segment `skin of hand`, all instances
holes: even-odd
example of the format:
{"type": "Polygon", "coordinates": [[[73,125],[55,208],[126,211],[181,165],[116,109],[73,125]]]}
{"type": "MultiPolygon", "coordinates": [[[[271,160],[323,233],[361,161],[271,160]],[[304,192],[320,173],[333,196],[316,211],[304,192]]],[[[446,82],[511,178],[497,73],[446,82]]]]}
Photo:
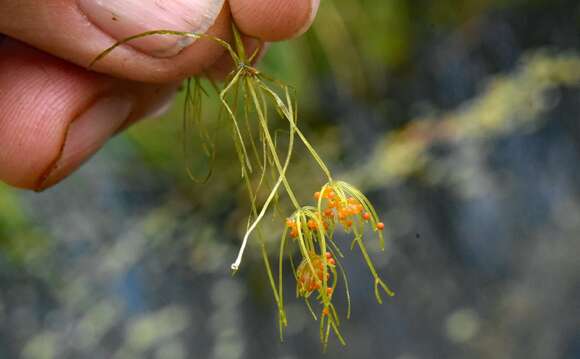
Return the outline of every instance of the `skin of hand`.
{"type": "Polygon", "coordinates": [[[159,112],[169,104],[183,78],[205,72],[218,76],[225,74],[232,64],[224,49],[210,40],[195,40],[164,36],[152,36],[122,46],[100,61],[89,71],[87,66],[95,56],[118,40],[149,30],[166,29],[210,34],[228,41],[232,40],[231,23],[235,23],[242,33],[248,53],[264,48],[266,42],[279,41],[298,36],[308,29],[314,19],[320,0],[20,0],[16,1],[0,1],[0,174],[0,180],[13,186],[26,189],[43,190],[57,183],[70,174],[106,143],[109,138],[139,119],[159,112]]]}

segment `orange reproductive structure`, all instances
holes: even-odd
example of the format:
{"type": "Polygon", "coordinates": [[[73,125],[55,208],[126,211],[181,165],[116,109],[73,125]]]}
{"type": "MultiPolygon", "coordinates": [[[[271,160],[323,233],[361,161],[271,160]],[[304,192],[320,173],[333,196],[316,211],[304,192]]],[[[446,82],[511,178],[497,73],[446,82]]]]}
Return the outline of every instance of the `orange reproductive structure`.
{"type": "MultiPolygon", "coordinates": [[[[284,252],[287,244],[296,246],[301,258],[297,267],[293,268],[296,281],[296,296],[304,298],[314,318],[319,318],[321,341],[326,345],[330,332],[335,333],[341,343],[345,343],[339,331],[340,319],[333,302],[337,285],[344,286],[348,306],[346,316],[348,320],[350,313],[350,295],[348,291],[348,279],[339,259],[344,256],[334,237],[335,231],[340,228],[354,236],[350,245],[351,250],[358,248],[374,280],[374,290],[377,301],[382,304],[382,291],[389,296],[394,295],[380,277],[368,253],[363,237],[369,232],[374,232],[379,242],[380,248],[384,248],[384,223],[380,221],[370,201],[357,189],[346,182],[333,181],[324,185],[320,191],[314,193],[315,206],[303,206],[296,210],[286,221],[286,229],[282,237],[280,254],[284,252]],[[316,314],[310,301],[312,297],[320,307],[320,318],[316,314]],[[285,241],[289,237],[290,241],[285,241]]],[[[277,294],[279,302],[283,302],[281,289],[277,294]]],[[[281,254],[280,261],[280,272],[283,265],[281,254]]]]}
{"type": "MultiPolygon", "coordinates": [[[[310,255],[310,264],[306,258],[301,262],[296,271],[297,277],[297,291],[299,296],[308,297],[316,290],[321,290],[323,286],[324,282],[328,283],[331,271],[334,272],[334,268],[336,264],[330,252],[326,252],[326,271],[325,270],[325,262],[322,256],[312,253],[310,255]],[[326,272],[326,276],[323,274],[326,272]]],[[[332,288],[328,287],[326,293],[328,294],[332,293],[332,288]]]]}

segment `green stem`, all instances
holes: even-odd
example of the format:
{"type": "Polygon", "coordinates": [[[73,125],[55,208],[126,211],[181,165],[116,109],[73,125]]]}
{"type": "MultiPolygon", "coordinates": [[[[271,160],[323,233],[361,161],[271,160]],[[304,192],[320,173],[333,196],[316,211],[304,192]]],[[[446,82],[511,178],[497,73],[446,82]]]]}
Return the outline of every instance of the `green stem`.
{"type": "MultiPolygon", "coordinates": [[[[332,177],[330,171],[322,159],[314,148],[303,134],[294,121],[290,121],[294,129],[306,147],[321,169],[327,177],[329,182],[332,182],[332,177]]],[[[286,107],[283,102],[277,94],[273,91],[262,81],[258,78],[258,82],[261,88],[271,95],[271,96],[278,105],[278,106],[283,108],[286,107]]],[[[289,100],[289,94],[287,86],[283,86],[288,102],[289,100]]]]}
{"type": "Polygon", "coordinates": [[[378,286],[381,285],[381,286],[389,296],[394,296],[394,292],[391,291],[381,279],[377,272],[369,255],[364,245],[361,240],[360,236],[357,236],[356,239],[357,243],[358,243],[364,258],[367,263],[367,265],[373,276],[375,281],[375,295],[379,304],[383,304],[378,291],[378,286]]]}
{"type": "Polygon", "coordinates": [[[267,274],[269,279],[270,284],[273,290],[275,300],[279,309],[280,331],[280,335],[282,339],[282,333],[283,327],[287,325],[287,322],[283,308],[282,298],[278,296],[276,287],[274,279],[272,273],[265,245],[262,243],[261,249],[263,259],[267,270],[267,274]]]}
{"type": "MultiPolygon", "coordinates": [[[[279,187],[285,178],[285,173],[289,164],[293,150],[294,136],[294,130],[290,128],[288,152],[287,153],[284,165],[279,167],[279,178],[272,189],[261,210],[250,227],[247,230],[245,234],[237,257],[235,261],[231,266],[231,270],[237,271],[241,262],[249,237],[258,224],[264,216],[271,202],[276,195],[279,187]]],[[[277,165],[279,165],[278,157],[275,157],[277,165]]]]}
{"type": "MultiPolygon", "coordinates": [[[[300,209],[300,205],[286,178],[281,165],[272,139],[268,127],[267,122],[261,109],[260,105],[254,86],[248,81],[252,81],[248,78],[244,78],[247,82],[247,88],[251,96],[254,103],[260,124],[263,130],[263,134],[272,156],[274,162],[278,171],[280,178],[282,181],[290,199],[296,209],[300,209]]],[[[287,119],[290,121],[291,131],[295,131],[294,121],[293,116],[287,119]]],[[[284,111],[284,116],[288,117],[290,114],[284,111]]],[[[284,105],[283,109],[287,108],[284,105]]]]}
{"type": "Polygon", "coordinates": [[[97,62],[101,60],[119,46],[144,37],[156,35],[168,35],[188,37],[194,39],[206,38],[216,42],[227,50],[237,67],[241,60],[229,43],[219,38],[212,35],[170,30],[155,30],[145,32],[128,37],[117,42],[96,56],[91,62],[88,67],[91,68],[97,62]]]}

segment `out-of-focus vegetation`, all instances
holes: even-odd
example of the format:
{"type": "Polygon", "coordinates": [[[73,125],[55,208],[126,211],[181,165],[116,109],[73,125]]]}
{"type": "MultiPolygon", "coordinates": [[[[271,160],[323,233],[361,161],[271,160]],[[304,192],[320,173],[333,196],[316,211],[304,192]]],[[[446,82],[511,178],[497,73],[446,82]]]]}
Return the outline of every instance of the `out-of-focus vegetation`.
{"type": "Polygon", "coordinates": [[[445,145],[457,148],[478,146],[478,152],[490,150],[485,147],[488,143],[520,131],[529,131],[537,128],[540,116],[555,105],[552,92],[559,87],[579,86],[580,80],[580,57],[575,54],[551,54],[541,51],[526,58],[512,74],[505,76],[495,76],[489,80],[485,89],[474,99],[456,109],[435,118],[433,114],[423,118],[414,119],[400,130],[390,132],[387,136],[376,144],[372,155],[362,167],[356,166],[351,171],[355,181],[364,183],[368,186],[374,188],[403,180],[420,171],[426,172],[425,167],[434,162],[429,172],[431,179],[439,183],[443,177],[450,180],[464,173],[467,181],[477,173],[465,173],[466,168],[452,169],[446,161],[437,161],[437,157],[431,156],[430,149],[438,145],[445,145]]]}
{"type": "MultiPolygon", "coordinates": [[[[348,348],[330,345],[328,355],[357,358],[571,358],[580,357],[580,291],[580,193],[577,188],[580,180],[580,5],[577,1],[519,0],[437,1],[382,0],[323,0],[315,26],[302,38],[272,46],[260,68],[297,88],[301,127],[335,171],[369,191],[387,227],[385,252],[372,254],[379,270],[398,295],[380,306],[375,303],[367,270],[357,258],[343,262],[351,274],[352,319],[343,326],[348,348]]],[[[218,134],[218,155],[213,178],[205,185],[193,184],[186,175],[181,143],[181,96],[164,119],[144,121],[113,141],[82,170],[55,188],[37,195],[0,187],[0,358],[321,358],[317,329],[300,301],[287,298],[288,334],[284,343],[278,342],[274,304],[256,247],[250,247],[248,265],[233,279],[228,271],[244,227],[248,206],[229,133],[218,134]]],[[[301,148],[290,175],[300,197],[307,198],[323,181],[301,148]]],[[[263,227],[275,242],[284,210],[263,227]]],[[[193,165],[204,165],[202,156],[188,159],[193,165]]],[[[287,293],[294,291],[289,275],[287,293]]]]}

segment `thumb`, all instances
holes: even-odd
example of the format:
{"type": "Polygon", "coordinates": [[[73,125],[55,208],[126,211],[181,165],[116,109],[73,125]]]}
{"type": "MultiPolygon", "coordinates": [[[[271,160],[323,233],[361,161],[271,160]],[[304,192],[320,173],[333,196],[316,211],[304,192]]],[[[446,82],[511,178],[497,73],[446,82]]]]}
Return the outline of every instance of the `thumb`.
{"type": "MultiPolygon", "coordinates": [[[[36,0],[20,0],[16,1],[0,1],[0,32],[85,68],[96,55],[116,41],[146,31],[164,29],[188,32],[208,33],[226,39],[230,37],[229,8],[224,6],[225,0],[60,0],[56,1],[36,0]]],[[[213,42],[201,39],[193,43],[192,39],[173,36],[151,36],[134,41],[112,53],[97,64],[95,69],[110,75],[145,82],[170,82],[198,73],[215,62],[225,50],[213,42]]]]}

